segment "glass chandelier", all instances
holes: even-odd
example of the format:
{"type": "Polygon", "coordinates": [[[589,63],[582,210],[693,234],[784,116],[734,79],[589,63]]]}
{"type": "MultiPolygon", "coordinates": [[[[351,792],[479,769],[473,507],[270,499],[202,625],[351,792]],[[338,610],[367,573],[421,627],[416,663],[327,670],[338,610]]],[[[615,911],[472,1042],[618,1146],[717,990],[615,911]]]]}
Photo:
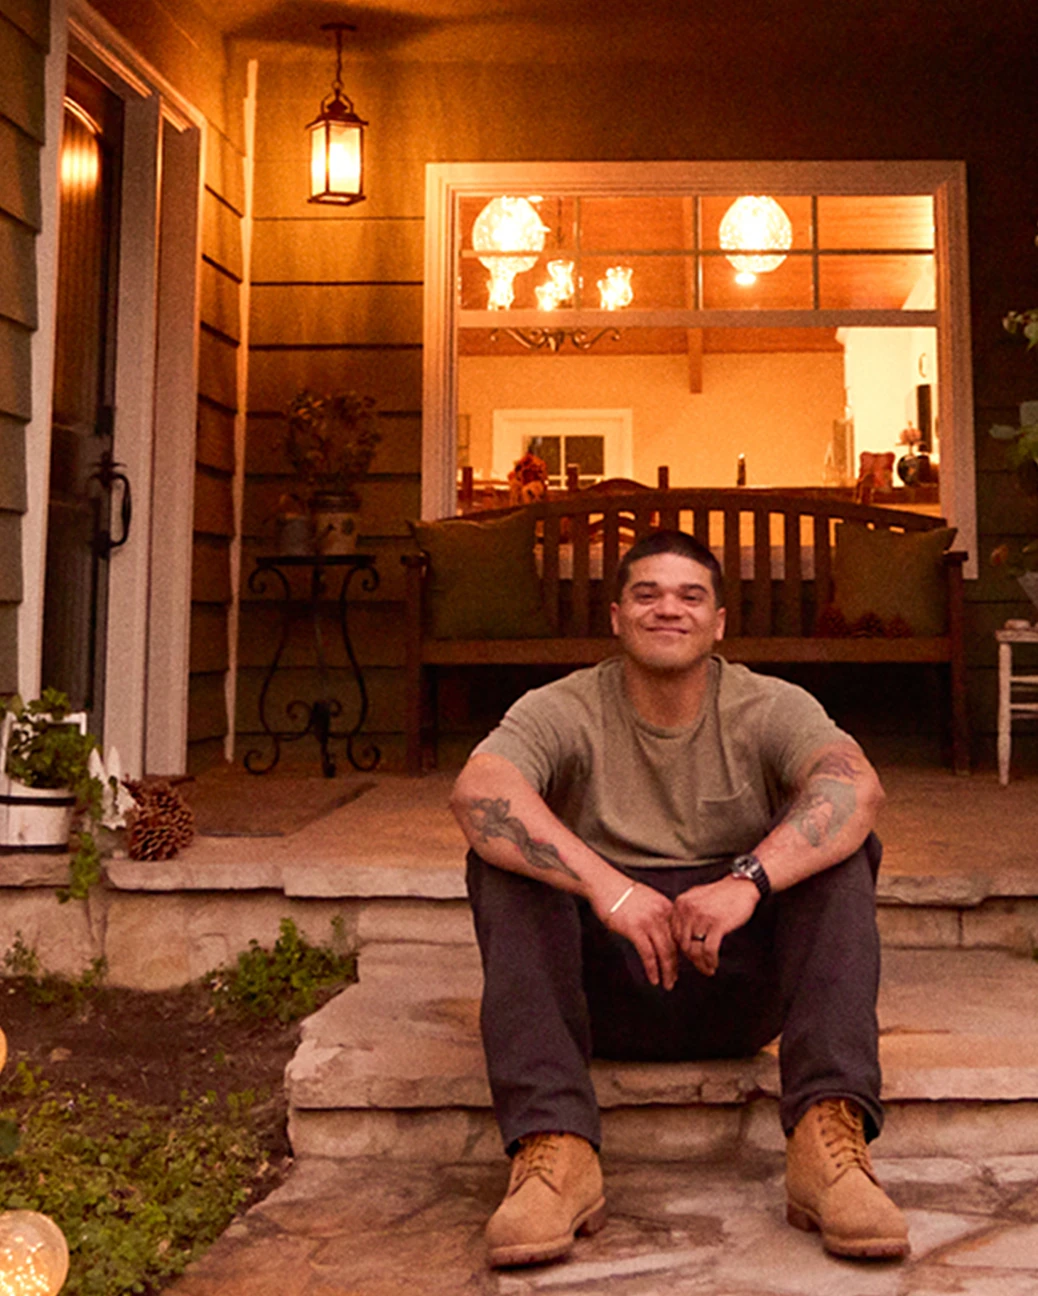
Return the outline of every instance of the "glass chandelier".
{"type": "Polygon", "coordinates": [[[534,267],[544,246],[547,229],[530,201],[524,197],[501,196],[491,200],[479,213],[473,227],[473,246],[479,255],[480,263],[490,272],[488,309],[509,309],[514,299],[514,280],[516,275],[534,267]],[[526,252],[533,255],[514,255],[526,252]]]}
{"type": "Polygon", "coordinates": [[[722,219],[719,230],[719,242],[723,251],[737,255],[728,255],[727,259],[737,271],[736,282],[745,285],[754,283],[757,275],[773,271],[786,259],[785,254],[792,245],[792,225],[786,212],[773,198],[766,196],[742,196],[731,205],[722,219]]]}

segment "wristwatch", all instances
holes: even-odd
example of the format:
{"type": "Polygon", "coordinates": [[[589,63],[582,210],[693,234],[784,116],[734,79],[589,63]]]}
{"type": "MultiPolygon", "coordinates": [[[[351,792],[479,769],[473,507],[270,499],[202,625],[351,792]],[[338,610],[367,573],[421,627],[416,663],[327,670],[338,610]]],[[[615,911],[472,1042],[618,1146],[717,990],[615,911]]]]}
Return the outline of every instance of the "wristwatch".
{"type": "Polygon", "coordinates": [[[760,899],[766,899],[771,891],[771,885],[767,874],[758,858],[753,853],[737,856],[730,867],[730,876],[751,880],[758,889],[760,899]]]}

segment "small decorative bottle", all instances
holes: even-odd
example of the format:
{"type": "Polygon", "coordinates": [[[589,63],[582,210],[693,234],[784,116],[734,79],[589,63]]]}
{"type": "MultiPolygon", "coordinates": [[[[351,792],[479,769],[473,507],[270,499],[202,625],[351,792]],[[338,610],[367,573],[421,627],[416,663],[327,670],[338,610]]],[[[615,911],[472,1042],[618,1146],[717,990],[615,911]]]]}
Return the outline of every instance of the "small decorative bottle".
{"type": "Polygon", "coordinates": [[[745,453],[739,453],[737,462],[736,486],[741,487],[746,486],[747,482],[746,462],[745,453]]]}

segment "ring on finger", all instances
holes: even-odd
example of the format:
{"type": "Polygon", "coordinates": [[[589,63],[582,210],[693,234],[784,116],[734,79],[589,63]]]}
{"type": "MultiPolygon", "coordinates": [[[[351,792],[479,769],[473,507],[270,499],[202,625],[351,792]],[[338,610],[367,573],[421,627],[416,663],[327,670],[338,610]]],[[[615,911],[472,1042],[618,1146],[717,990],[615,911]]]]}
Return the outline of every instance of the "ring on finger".
{"type": "Polygon", "coordinates": [[[706,934],[700,935],[696,935],[691,935],[691,940],[697,942],[705,942],[706,938],[706,934]]]}

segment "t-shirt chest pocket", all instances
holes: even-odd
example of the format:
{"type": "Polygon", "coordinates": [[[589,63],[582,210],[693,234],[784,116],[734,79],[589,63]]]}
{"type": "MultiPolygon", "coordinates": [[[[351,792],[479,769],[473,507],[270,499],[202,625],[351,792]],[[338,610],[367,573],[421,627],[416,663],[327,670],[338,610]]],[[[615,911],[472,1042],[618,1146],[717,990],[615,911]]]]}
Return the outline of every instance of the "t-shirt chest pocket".
{"type": "Polygon", "coordinates": [[[694,829],[696,853],[699,858],[736,855],[752,851],[769,831],[770,817],[763,795],[747,783],[736,792],[724,797],[699,797],[694,829]]]}

